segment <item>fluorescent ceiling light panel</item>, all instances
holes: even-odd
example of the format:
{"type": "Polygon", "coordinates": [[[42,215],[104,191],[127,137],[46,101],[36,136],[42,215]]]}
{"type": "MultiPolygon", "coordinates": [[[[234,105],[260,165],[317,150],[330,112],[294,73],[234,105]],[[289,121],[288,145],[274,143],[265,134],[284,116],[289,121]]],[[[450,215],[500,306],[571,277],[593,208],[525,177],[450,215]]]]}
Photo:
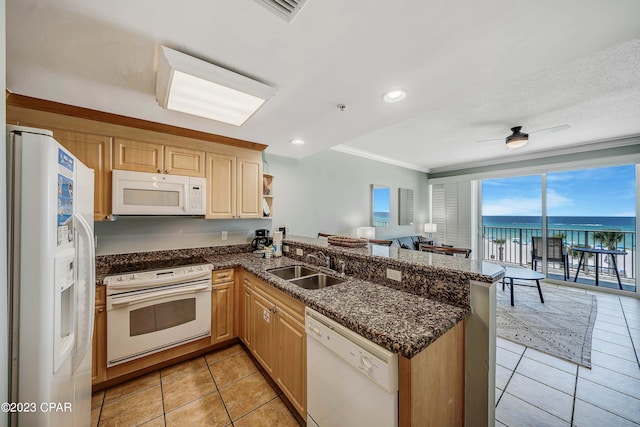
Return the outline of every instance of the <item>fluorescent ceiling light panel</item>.
{"type": "Polygon", "coordinates": [[[158,102],[163,108],[203,117],[237,126],[241,126],[270,98],[275,94],[275,90],[269,86],[249,78],[166,47],[162,46],[158,70],[156,88],[156,97],[158,102]]]}

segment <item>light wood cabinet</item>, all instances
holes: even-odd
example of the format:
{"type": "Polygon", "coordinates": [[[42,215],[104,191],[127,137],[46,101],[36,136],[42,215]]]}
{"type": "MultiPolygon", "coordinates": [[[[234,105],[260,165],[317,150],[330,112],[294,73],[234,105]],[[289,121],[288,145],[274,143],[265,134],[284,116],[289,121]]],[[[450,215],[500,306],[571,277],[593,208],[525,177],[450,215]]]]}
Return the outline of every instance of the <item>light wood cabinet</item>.
{"type": "Polygon", "coordinates": [[[239,219],[262,218],[261,202],[262,192],[261,170],[263,165],[256,155],[256,159],[236,157],[231,155],[215,153],[206,153],[207,203],[205,218],[210,219],[239,219]]]}
{"type": "Polygon", "coordinates": [[[115,138],[114,145],[114,169],[118,169],[143,172],[160,173],[199,177],[204,177],[204,152],[185,148],[119,138],[115,138]]]}
{"type": "Polygon", "coordinates": [[[252,322],[251,309],[251,300],[253,291],[251,281],[245,277],[241,282],[238,302],[237,307],[238,331],[239,338],[248,348],[252,348],[251,333],[251,326],[252,322]]]}
{"type": "Polygon", "coordinates": [[[278,356],[276,359],[275,375],[274,379],[291,402],[302,415],[306,412],[306,335],[304,324],[304,318],[302,323],[283,309],[277,312],[275,332],[276,352],[278,356]]]}
{"type": "Polygon", "coordinates": [[[210,219],[235,218],[236,196],[236,160],[235,156],[212,153],[206,153],[207,203],[205,218],[210,219]]]}
{"type": "Polygon", "coordinates": [[[94,327],[92,343],[92,384],[100,383],[106,380],[107,367],[106,366],[106,329],[107,325],[106,316],[106,298],[105,294],[106,288],[105,286],[96,287],[96,301],[94,315],[94,327]]]}
{"type": "Polygon", "coordinates": [[[306,416],[306,338],[304,326],[304,304],[296,300],[264,282],[252,275],[245,273],[243,281],[244,291],[244,315],[245,328],[243,340],[252,353],[281,389],[295,408],[302,416],[306,416]]]}
{"type": "Polygon", "coordinates": [[[212,297],[211,332],[211,344],[216,344],[230,339],[235,336],[234,331],[234,269],[226,269],[224,270],[213,271],[212,297]]]}
{"type": "Polygon", "coordinates": [[[53,136],[60,144],[66,148],[83,163],[90,168],[94,170],[94,221],[101,221],[110,219],[111,211],[111,189],[112,181],[111,177],[112,165],[112,138],[108,136],[90,134],[57,129],[53,129],[53,136]]]}
{"type": "Polygon", "coordinates": [[[237,184],[238,188],[237,193],[237,218],[262,218],[262,161],[245,158],[237,158],[237,184]]]}
{"type": "Polygon", "coordinates": [[[266,371],[273,377],[274,375],[274,359],[276,352],[274,339],[275,335],[275,328],[277,321],[275,314],[275,304],[254,290],[251,301],[251,314],[253,319],[251,331],[252,341],[251,351],[266,371]]]}

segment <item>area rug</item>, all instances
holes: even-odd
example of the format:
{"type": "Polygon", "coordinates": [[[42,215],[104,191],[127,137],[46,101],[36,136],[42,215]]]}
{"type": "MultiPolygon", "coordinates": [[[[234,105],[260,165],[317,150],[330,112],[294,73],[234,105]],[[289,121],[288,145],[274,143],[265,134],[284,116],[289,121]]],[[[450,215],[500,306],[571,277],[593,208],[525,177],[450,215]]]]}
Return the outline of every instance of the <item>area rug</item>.
{"type": "Polygon", "coordinates": [[[501,284],[497,290],[497,336],[586,367],[591,368],[591,346],[593,329],[597,312],[597,301],[595,296],[584,293],[547,287],[543,287],[544,305],[540,301],[537,289],[515,285],[515,307],[510,306],[510,293],[508,285],[503,292],[501,284]]]}

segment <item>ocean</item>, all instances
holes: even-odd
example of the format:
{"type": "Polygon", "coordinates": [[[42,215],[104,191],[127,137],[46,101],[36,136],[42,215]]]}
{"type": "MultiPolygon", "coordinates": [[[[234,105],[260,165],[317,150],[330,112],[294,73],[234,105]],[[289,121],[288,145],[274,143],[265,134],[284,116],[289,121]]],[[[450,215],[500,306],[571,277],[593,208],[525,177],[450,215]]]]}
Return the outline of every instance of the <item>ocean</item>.
{"type": "MultiPolygon", "coordinates": [[[[624,235],[617,247],[629,249],[635,247],[636,217],[591,217],[569,216],[548,216],[548,224],[549,236],[564,235],[567,245],[582,245],[597,246],[598,242],[594,242],[594,233],[600,231],[621,231],[624,235]]],[[[540,236],[542,220],[541,216],[483,216],[483,229],[485,237],[492,239],[502,239],[516,241],[521,241],[526,244],[531,241],[531,236],[540,236]]]]}
{"type": "Polygon", "coordinates": [[[376,226],[388,226],[390,223],[390,213],[388,212],[374,211],[373,214],[373,225],[376,226]]]}

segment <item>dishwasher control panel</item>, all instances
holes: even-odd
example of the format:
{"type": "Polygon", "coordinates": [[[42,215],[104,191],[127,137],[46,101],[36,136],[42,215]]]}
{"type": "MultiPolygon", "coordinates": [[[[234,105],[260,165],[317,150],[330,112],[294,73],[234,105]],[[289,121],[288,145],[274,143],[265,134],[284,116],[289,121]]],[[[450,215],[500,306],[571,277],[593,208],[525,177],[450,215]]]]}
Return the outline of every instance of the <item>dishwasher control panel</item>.
{"type": "Polygon", "coordinates": [[[306,331],[308,337],[316,340],[329,349],[358,371],[390,393],[398,390],[397,372],[398,368],[398,359],[396,354],[368,340],[355,332],[316,312],[311,309],[306,308],[306,331]]]}

